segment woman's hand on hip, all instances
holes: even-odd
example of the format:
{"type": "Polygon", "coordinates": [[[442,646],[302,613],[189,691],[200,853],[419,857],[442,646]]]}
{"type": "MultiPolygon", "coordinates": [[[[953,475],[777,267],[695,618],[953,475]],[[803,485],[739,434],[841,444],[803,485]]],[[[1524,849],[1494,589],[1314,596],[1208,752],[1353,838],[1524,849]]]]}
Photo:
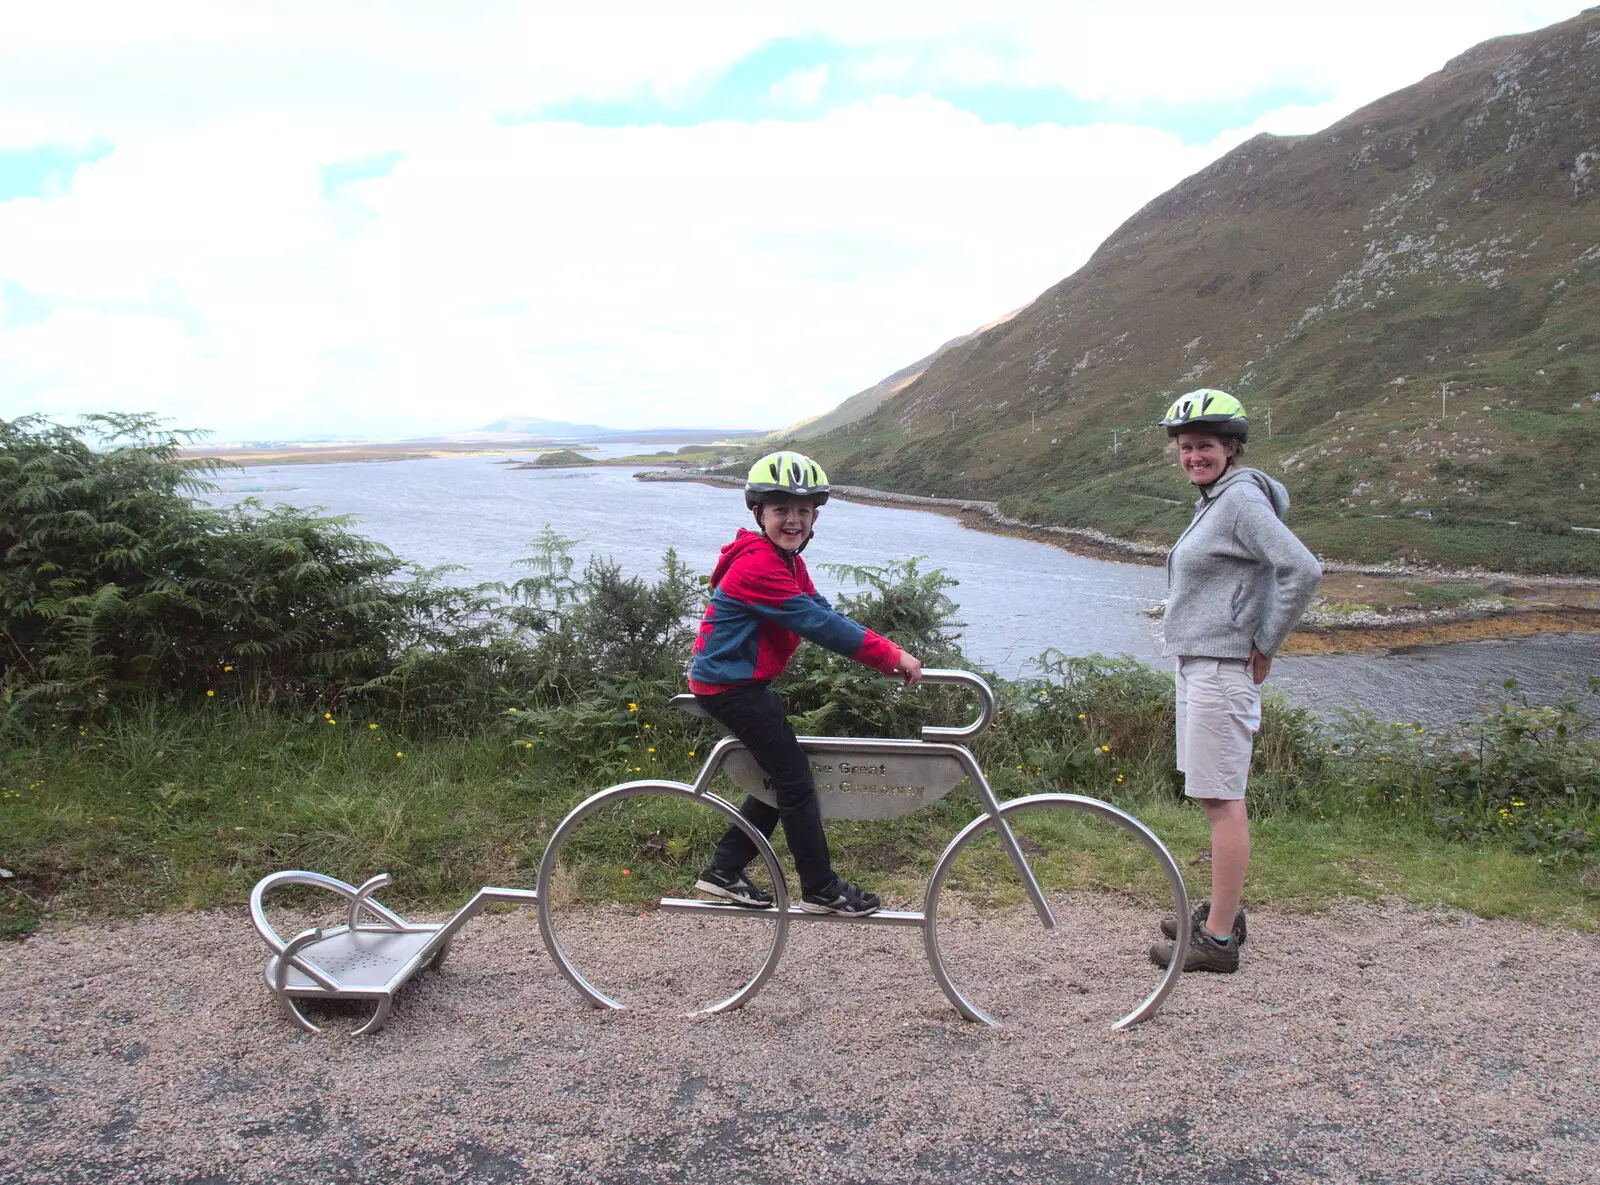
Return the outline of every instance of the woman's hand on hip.
{"type": "Polygon", "coordinates": [[[1247,661],[1247,667],[1255,684],[1260,685],[1266,680],[1270,672],[1272,658],[1262,653],[1252,645],[1251,655],[1247,661]]]}

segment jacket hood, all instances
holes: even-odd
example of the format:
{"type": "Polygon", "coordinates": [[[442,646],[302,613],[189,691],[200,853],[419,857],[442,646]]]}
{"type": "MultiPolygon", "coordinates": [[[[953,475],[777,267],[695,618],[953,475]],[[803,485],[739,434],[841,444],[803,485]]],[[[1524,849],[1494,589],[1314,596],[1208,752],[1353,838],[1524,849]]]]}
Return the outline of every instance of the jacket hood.
{"type": "Polygon", "coordinates": [[[734,539],[722,548],[710,579],[710,589],[715,589],[735,560],[749,551],[764,546],[771,547],[779,551],[764,534],[740,528],[734,539]]]}
{"type": "Polygon", "coordinates": [[[1280,520],[1284,519],[1290,505],[1289,493],[1284,485],[1258,469],[1247,467],[1230,467],[1227,472],[1202,493],[1200,505],[1215,500],[1226,488],[1240,481],[1255,484],[1266,496],[1276,515],[1280,520]]]}

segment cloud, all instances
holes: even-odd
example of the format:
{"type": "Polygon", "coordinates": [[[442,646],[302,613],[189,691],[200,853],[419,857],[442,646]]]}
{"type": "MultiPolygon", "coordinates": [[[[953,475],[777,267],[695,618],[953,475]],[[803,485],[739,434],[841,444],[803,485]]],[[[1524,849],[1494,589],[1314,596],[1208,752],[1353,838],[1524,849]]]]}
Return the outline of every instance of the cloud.
{"type": "Polygon", "coordinates": [[[830,74],[829,66],[824,64],[809,69],[799,70],[787,75],[771,86],[767,96],[778,105],[796,107],[809,107],[817,102],[828,82],[830,74]]]}
{"type": "Polygon", "coordinates": [[[0,267],[22,289],[102,304],[98,320],[52,313],[29,334],[0,333],[0,361],[14,391],[56,376],[55,400],[72,410],[155,405],[236,436],[384,424],[396,432],[469,427],[510,411],[569,419],[576,400],[589,418],[621,423],[779,424],[827,407],[943,341],[1025,301],[1075,267],[1128,212],[1202,163],[1204,153],[1149,128],[996,128],[937,100],[881,99],[804,122],[609,129],[566,124],[492,125],[410,146],[387,174],[345,181],[333,202],[321,193],[330,160],[364,159],[349,146],[259,123],[242,139],[233,127],[122,149],[86,170],[71,193],[53,200],[0,204],[0,241],[20,246],[0,267]],[[158,357],[136,341],[150,314],[109,307],[160,293],[166,307],[158,357]]]}
{"type": "Polygon", "coordinates": [[[267,106],[372,122],[465,118],[494,110],[528,110],[575,100],[689,102],[742,62],[777,42],[831,47],[833,71],[936,95],[950,88],[1002,85],[1054,90],[1084,99],[1113,102],[1210,102],[1294,86],[1323,97],[1373,98],[1439,68],[1446,58],[1488,37],[1531,29],[1577,14],[1582,0],[1483,0],[1398,4],[1383,0],[1350,0],[1336,7],[1239,0],[1220,8],[1168,0],[1133,5],[1097,0],[995,0],[981,7],[954,0],[809,0],[753,5],[740,0],[614,0],[586,5],[526,5],[514,0],[466,0],[449,6],[296,0],[256,6],[216,5],[197,0],[152,0],[132,7],[117,0],[58,0],[48,5],[12,5],[0,49],[0,145],[199,123],[267,106]]]}
{"type": "Polygon", "coordinates": [[[780,425],[824,410],[944,341],[1026,302],[1079,266],[1103,237],[1141,205],[1256,130],[1310,131],[1430,69],[1484,35],[1571,14],[1538,4],[1457,3],[1445,22],[1358,0],[1334,17],[1289,6],[1238,5],[1228,20],[1191,6],[964,4],[615,4],[539,8],[479,1],[449,7],[290,3],[267,6],[47,4],[16,9],[0,49],[0,150],[29,163],[35,179],[0,204],[0,415],[153,408],[232,438],[461,430],[513,413],[614,423],[780,425]],[[601,127],[539,115],[565,102],[639,102],[658,110],[691,110],[737,74],[751,103],[705,119],[601,127]],[[1152,95],[1184,108],[1232,94],[1200,132],[1168,126],[1152,95]],[[1003,86],[1017,118],[975,114],[959,91],[1003,86]],[[93,145],[61,167],[40,155],[50,145],[93,145]],[[1055,95],[1056,107],[1028,107],[1030,88],[1055,95]],[[1096,116],[1074,121],[1063,94],[1096,116]]]}

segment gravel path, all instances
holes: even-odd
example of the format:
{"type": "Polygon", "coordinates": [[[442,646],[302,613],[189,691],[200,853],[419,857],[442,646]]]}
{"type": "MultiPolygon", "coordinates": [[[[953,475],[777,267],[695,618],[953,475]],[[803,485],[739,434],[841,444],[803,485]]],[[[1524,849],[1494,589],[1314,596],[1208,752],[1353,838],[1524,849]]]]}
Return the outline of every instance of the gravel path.
{"type": "MultiPolygon", "coordinates": [[[[242,912],[153,916],[125,925],[82,925],[0,948],[0,1182],[608,1181],[693,1183],[1062,1181],[1597,1182],[1600,1170],[1600,939],[1437,911],[1350,905],[1313,917],[1253,912],[1244,974],[1186,979],[1157,1020],[1125,1034],[1106,1027],[1156,982],[1143,956],[1155,918],[1114,899],[1066,902],[1064,941],[1046,941],[1029,916],[1008,913],[950,931],[958,975],[1011,1022],[993,1031],[960,1021],[927,973],[917,932],[830,925],[797,925],[776,978],[740,1013],[690,1020],[666,1010],[605,1014],[585,1009],[545,956],[531,915],[507,913],[470,922],[441,972],[424,972],[403,994],[388,1028],[373,1039],[347,1035],[359,1016],[325,1007],[326,1036],[304,1035],[287,1024],[259,980],[264,952],[242,912]]],[[[755,928],[617,912],[588,919],[609,974],[682,1001],[712,978],[699,969],[750,953],[755,928]]]]}

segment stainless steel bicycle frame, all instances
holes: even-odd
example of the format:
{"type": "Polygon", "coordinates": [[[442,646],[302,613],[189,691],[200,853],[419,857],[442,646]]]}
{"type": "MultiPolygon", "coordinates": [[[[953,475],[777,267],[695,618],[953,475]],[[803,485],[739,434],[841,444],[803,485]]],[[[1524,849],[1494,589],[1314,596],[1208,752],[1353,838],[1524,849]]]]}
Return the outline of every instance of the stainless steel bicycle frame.
{"type": "MultiPolygon", "coordinates": [[[[738,739],[727,736],[715,744],[693,784],[653,780],[630,782],[598,792],[572,810],[553,835],[540,864],[537,893],[541,933],[559,969],[592,1006],[622,1009],[624,1005],[595,988],[579,973],[560,944],[550,918],[549,892],[560,854],[574,829],[589,815],[627,797],[656,794],[699,800],[726,816],[749,836],[761,857],[774,890],[775,906],[762,910],[700,900],[663,898],[658,906],[663,912],[721,916],[775,924],[766,955],[759,970],[737,993],[699,1012],[716,1013],[742,1006],[768,981],[782,956],[790,921],[829,921],[854,924],[922,927],[926,954],[941,989],[964,1017],[992,1026],[1000,1023],[970,1002],[953,981],[944,962],[938,940],[938,899],[955,859],[965,844],[992,827],[1017,873],[1044,929],[1054,930],[1055,918],[1007,819],[1028,810],[1055,808],[1087,811],[1134,833],[1161,865],[1173,894],[1177,918],[1188,919],[1189,905],[1181,872],[1158,836],[1126,812],[1099,800],[1066,794],[1035,795],[1000,803],[970,750],[960,743],[981,737],[992,724],[997,709],[993,692],[980,676],[960,670],[926,670],[923,683],[965,686],[979,697],[979,717],[966,727],[924,727],[923,740],[800,737],[807,754],[893,757],[906,755],[946,757],[960,763],[985,809],[948,844],[930,879],[923,911],[883,911],[860,917],[810,913],[792,907],[778,861],[769,841],[727,802],[710,792],[710,784],[732,754],[744,751],[738,739]]],[[[1111,1026],[1120,1030],[1154,1015],[1179,980],[1188,950],[1189,928],[1180,924],[1173,958],[1159,984],[1139,1006],[1111,1026]]],[[[691,696],[679,696],[673,703],[703,716],[691,696]]]]}

